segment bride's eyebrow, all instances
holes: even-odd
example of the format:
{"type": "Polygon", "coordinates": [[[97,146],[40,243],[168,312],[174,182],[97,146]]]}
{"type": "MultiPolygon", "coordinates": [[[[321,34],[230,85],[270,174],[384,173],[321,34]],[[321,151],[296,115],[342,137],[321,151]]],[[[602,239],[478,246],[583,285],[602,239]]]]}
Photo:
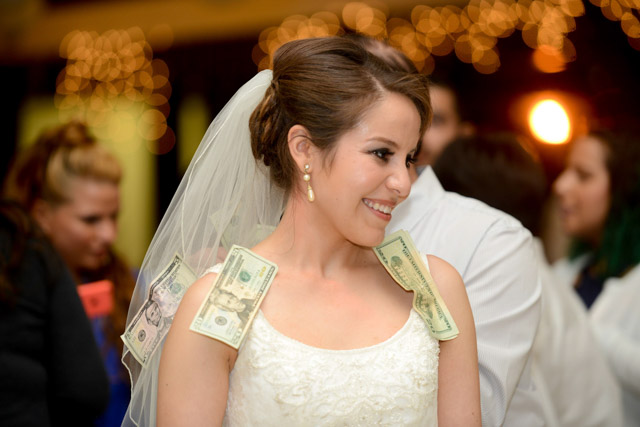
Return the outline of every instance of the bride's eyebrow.
{"type": "Polygon", "coordinates": [[[399,144],[394,141],[384,137],[373,137],[366,140],[369,141],[376,142],[374,141],[382,142],[396,149],[400,148],[399,147],[399,144]]]}

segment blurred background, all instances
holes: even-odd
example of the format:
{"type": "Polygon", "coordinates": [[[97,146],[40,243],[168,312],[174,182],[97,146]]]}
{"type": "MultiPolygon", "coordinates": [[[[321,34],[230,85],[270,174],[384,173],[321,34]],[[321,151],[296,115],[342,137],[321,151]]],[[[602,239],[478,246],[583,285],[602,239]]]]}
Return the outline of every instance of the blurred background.
{"type": "Polygon", "coordinates": [[[406,53],[423,73],[446,79],[457,90],[464,115],[481,130],[511,130],[534,138],[550,181],[561,171],[567,139],[584,132],[594,123],[611,120],[637,122],[640,111],[640,0],[481,0],[444,2],[407,0],[354,2],[323,0],[140,0],[118,1],[94,0],[0,0],[0,81],[2,92],[0,175],[3,179],[14,152],[34,141],[41,130],[71,118],[81,118],[91,126],[91,130],[122,162],[125,172],[122,188],[120,231],[116,246],[134,266],[140,264],[154,231],[210,121],[236,90],[260,69],[268,68],[273,51],[290,39],[357,32],[385,39],[406,53]],[[532,115],[535,104],[543,101],[543,108],[532,115]]]}

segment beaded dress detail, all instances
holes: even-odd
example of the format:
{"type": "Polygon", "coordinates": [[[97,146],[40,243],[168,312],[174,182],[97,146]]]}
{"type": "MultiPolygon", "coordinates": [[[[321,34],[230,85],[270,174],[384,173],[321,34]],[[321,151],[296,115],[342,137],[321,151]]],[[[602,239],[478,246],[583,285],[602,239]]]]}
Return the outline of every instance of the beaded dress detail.
{"type": "Polygon", "coordinates": [[[387,340],[371,346],[349,350],[330,350],[310,346],[283,335],[271,325],[260,310],[257,314],[239,350],[236,362],[230,376],[228,399],[223,426],[437,426],[437,394],[439,342],[431,336],[422,318],[412,309],[404,326],[387,340]]]}

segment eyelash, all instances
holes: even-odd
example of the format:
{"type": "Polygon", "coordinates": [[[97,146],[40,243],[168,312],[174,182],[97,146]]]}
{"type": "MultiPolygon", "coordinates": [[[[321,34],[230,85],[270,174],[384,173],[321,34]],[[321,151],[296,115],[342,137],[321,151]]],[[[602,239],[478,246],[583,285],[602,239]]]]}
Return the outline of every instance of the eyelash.
{"type": "Polygon", "coordinates": [[[389,157],[394,154],[393,152],[385,148],[381,148],[383,149],[375,149],[370,151],[370,153],[374,155],[381,160],[387,162],[389,157]]]}
{"type": "MultiPolygon", "coordinates": [[[[370,153],[374,155],[381,160],[385,162],[388,162],[388,158],[394,154],[396,154],[395,153],[385,148],[381,149],[376,149],[371,151],[370,153]]],[[[408,168],[410,164],[415,164],[417,160],[415,156],[413,155],[409,155],[406,160],[406,164],[407,168],[408,168]]]]}

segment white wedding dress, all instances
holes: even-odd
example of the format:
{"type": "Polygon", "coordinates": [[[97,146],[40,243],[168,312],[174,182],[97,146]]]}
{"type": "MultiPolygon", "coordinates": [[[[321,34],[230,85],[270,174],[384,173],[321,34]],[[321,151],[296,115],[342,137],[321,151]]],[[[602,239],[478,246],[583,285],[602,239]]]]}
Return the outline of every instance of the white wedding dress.
{"type": "Polygon", "coordinates": [[[272,326],[259,310],[240,350],[230,378],[227,406],[223,426],[230,426],[437,426],[437,399],[439,342],[431,336],[422,318],[412,309],[405,325],[390,338],[373,346],[350,350],[329,350],[310,346],[283,335],[272,326]]]}

